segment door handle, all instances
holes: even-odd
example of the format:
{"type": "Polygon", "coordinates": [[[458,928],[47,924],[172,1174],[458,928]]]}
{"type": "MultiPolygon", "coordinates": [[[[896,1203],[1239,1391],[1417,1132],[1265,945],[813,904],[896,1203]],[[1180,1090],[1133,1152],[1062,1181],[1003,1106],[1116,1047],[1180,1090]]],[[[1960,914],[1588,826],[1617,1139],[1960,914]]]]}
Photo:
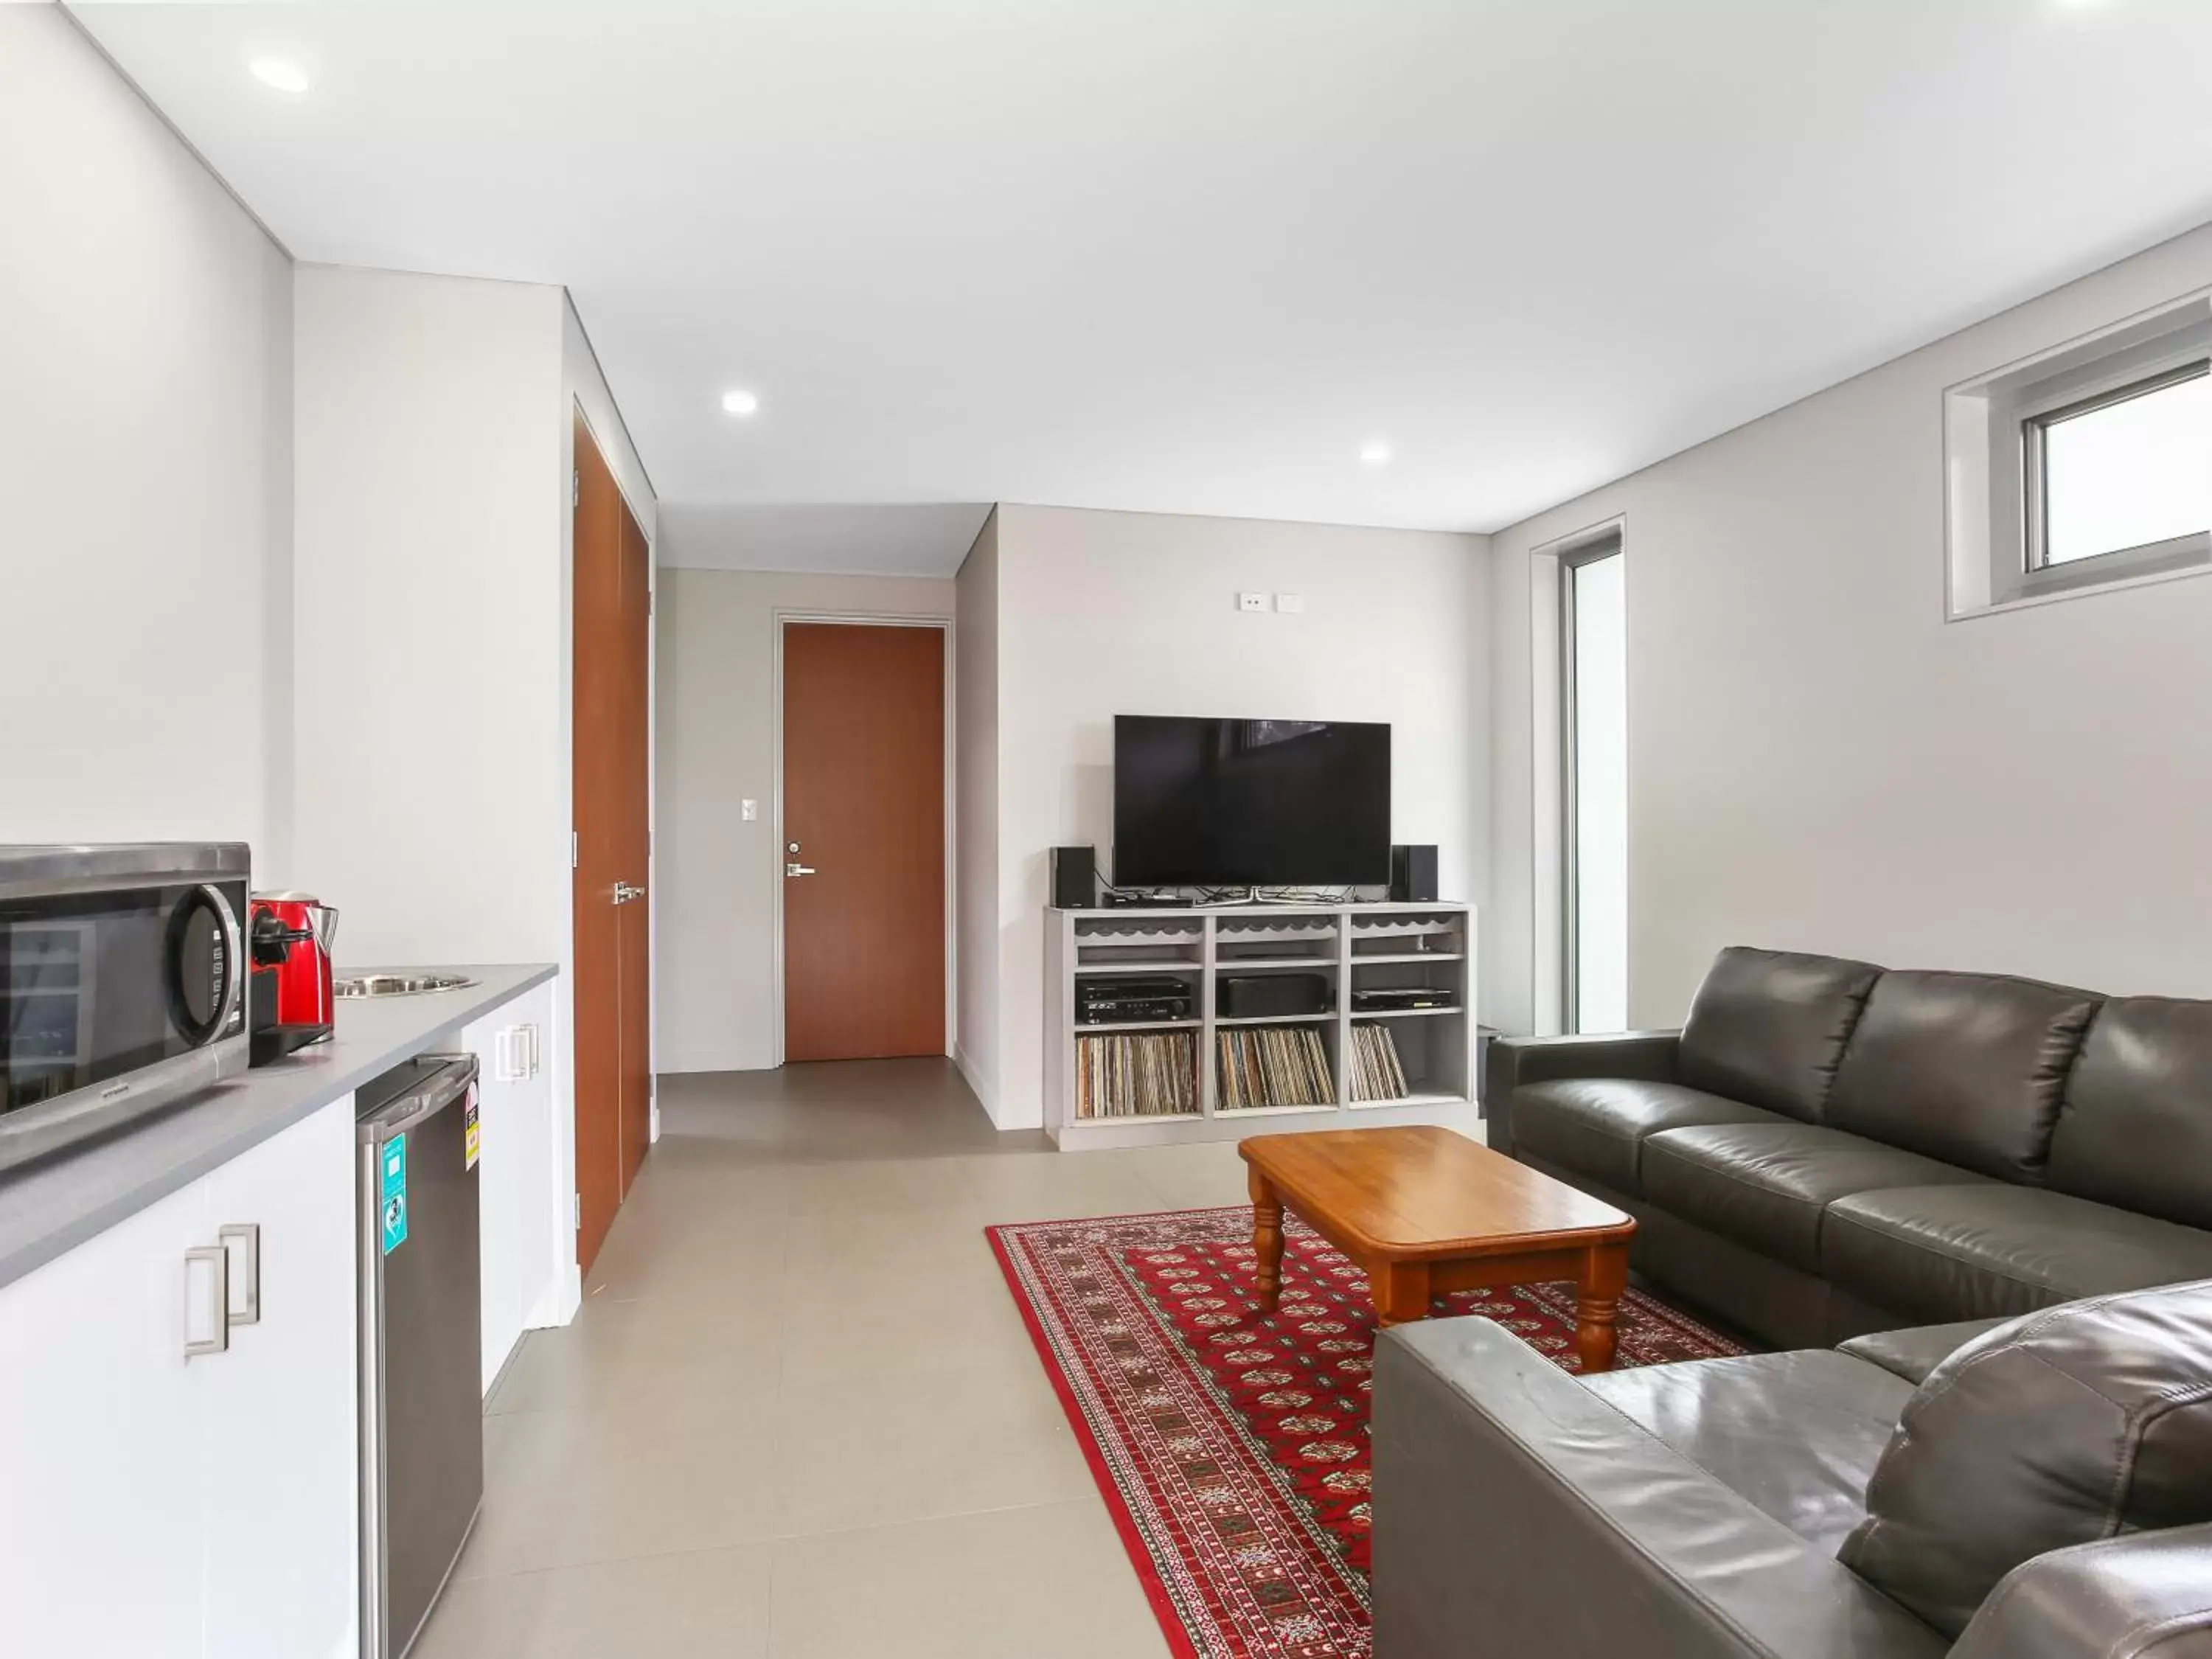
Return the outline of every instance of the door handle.
{"type": "Polygon", "coordinates": [[[228,1255],[225,1275],[230,1287],[237,1290],[237,1296],[226,1295],[227,1324],[252,1325],[260,1321],[260,1230],[258,1224],[226,1224],[218,1229],[218,1241],[228,1255]]]}
{"type": "Polygon", "coordinates": [[[612,903],[619,905],[642,898],[646,896],[647,889],[641,885],[618,881],[614,884],[612,903]]]}
{"type": "Polygon", "coordinates": [[[797,878],[809,876],[817,873],[816,868],[798,861],[787,861],[786,872],[787,878],[797,878]]]}
{"type": "Polygon", "coordinates": [[[228,1346],[228,1267],[230,1252],[222,1244],[189,1248],[184,1252],[185,1334],[183,1351],[185,1358],[224,1353],[228,1346]],[[204,1328],[208,1334],[195,1337],[195,1328],[204,1328]]]}

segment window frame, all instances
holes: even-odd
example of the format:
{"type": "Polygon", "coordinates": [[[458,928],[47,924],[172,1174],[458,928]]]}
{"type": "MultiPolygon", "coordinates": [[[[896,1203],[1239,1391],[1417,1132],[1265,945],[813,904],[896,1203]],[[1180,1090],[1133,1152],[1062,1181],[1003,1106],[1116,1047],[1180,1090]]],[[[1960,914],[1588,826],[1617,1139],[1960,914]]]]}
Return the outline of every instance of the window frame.
{"type": "Polygon", "coordinates": [[[1557,555],[1559,595],[1561,883],[1561,1030],[1568,1035],[1581,1034],[1580,981],[1580,896],[1578,738],[1576,574],[1581,568],[1625,556],[1625,536],[1615,526],[1560,550],[1557,555]]]}
{"type": "Polygon", "coordinates": [[[1953,623],[2148,584],[2212,574],[2212,531],[2051,564],[2043,544],[2046,492],[2043,471],[2046,434],[2059,421],[2177,383],[2197,365],[2212,364],[2212,289],[2198,289],[1946,387],[1942,395],[1944,553],[1943,616],[1953,623]]]}

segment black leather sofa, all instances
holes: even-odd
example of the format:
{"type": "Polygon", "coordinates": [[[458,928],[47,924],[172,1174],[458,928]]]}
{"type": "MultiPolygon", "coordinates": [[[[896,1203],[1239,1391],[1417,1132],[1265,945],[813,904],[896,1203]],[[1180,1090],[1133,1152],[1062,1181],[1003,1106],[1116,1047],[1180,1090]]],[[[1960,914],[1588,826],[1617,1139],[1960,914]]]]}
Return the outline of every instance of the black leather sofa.
{"type": "Polygon", "coordinates": [[[1842,1350],[1766,1354],[1571,1376],[1486,1318],[1428,1320],[1382,1334],[1374,1379],[1373,1607],[1378,1659],[2212,1659],[2212,1282],[2124,1293],[1997,1322],[1859,1338],[1842,1350]]]}
{"type": "Polygon", "coordinates": [[[2014,978],[1963,973],[1887,970],[1858,961],[1733,947],[1717,958],[1680,1031],[1551,1039],[1501,1038],[1490,1044],[1484,1097],[1491,1146],[1626,1210],[1639,1220],[1634,1266],[1653,1282],[1778,1348],[1823,1347],[1863,1333],[2012,1316],[2103,1292],[2212,1277],[2212,1002],[2112,996],[2014,978]]]}

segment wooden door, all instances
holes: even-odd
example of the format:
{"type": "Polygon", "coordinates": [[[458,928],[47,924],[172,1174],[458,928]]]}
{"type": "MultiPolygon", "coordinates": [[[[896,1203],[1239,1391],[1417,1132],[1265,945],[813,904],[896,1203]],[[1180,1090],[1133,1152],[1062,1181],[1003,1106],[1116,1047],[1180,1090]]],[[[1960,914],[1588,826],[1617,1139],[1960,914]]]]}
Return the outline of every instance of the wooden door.
{"type": "Polygon", "coordinates": [[[783,759],[785,1059],[791,1061],[941,1054],[945,1053],[944,711],[945,631],[935,627],[787,623],[783,633],[783,759]]]}
{"type": "Polygon", "coordinates": [[[618,756],[622,781],[616,828],[619,865],[639,896],[617,908],[619,1002],[619,1142],[623,1194],[626,1196],[645,1159],[649,1141],[652,1078],[650,1058],[650,904],[644,899],[649,866],[649,744],[650,554],[647,541],[625,503],[621,511],[621,617],[618,756]]]}
{"type": "Polygon", "coordinates": [[[575,422],[573,632],[574,1002],[578,1261],[588,1271],[643,1157],[647,1109],[649,982],[645,971],[647,787],[646,675],[649,581],[645,542],[581,416],[575,422]]]}

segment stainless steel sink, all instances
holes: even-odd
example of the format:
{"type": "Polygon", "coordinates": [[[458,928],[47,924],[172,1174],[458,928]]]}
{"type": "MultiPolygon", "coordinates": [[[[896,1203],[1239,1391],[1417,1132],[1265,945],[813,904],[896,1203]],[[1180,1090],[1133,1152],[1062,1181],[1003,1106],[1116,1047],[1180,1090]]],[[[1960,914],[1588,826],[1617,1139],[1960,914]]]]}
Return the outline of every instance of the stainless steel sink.
{"type": "Polygon", "coordinates": [[[335,981],[334,994],[340,1000],[371,999],[433,994],[471,987],[479,983],[474,977],[445,975],[372,975],[335,981]]]}

